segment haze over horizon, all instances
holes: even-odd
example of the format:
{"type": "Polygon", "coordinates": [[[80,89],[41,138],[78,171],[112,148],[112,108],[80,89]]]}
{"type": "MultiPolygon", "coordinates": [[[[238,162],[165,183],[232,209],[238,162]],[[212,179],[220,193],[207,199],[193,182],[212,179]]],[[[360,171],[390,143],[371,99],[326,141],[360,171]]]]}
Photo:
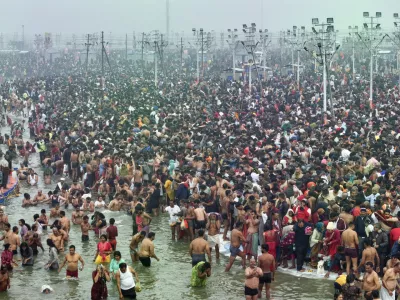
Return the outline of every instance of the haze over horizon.
{"type": "MultiPolygon", "coordinates": [[[[325,21],[327,17],[333,17],[335,21],[335,28],[341,30],[347,30],[349,25],[358,25],[360,29],[364,21],[362,15],[363,11],[367,11],[374,16],[376,11],[382,12],[382,17],[379,21],[383,29],[387,31],[393,30],[393,13],[400,12],[399,0],[374,1],[370,0],[340,0],[327,2],[314,0],[282,0],[278,1],[264,0],[204,0],[200,1],[188,0],[170,0],[170,32],[190,32],[192,28],[202,28],[206,31],[214,30],[218,32],[224,31],[228,28],[237,28],[241,30],[243,24],[257,23],[257,29],[266,28],[271,32],[291,29],[293,25],[304,26],[310,31],[312,17],[318,17],[320,22],[325,21]]],[[[21,33],[23,24],[26,36],[46,32],[67,34],[72,33],[81,34],[104,31],[105,33],[122,34],[136,32],[148,32],[152,30],[159,30],[166,33],[166,0],[122,0],[110,1],[106,0],[62,1],[39,0],[33,1],[24,0],[10,1],[1,0],[2,4],[2,16],[0,20],[0,32],[7,35],[21,33]]]]}

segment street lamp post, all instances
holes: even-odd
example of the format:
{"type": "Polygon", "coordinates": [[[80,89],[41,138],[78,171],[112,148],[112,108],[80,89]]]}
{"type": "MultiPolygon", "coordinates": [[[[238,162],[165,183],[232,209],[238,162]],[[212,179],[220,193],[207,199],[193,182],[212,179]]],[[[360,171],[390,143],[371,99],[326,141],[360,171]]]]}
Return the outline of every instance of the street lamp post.
{"type": "Polygon", "coordinates": [[[199,31],[194,28],[193,27],[192,31],[195,38],[196,57],[196,70],[197,82],[201,81],[200,80],[199,63],[199,43],[199,37],[203,35],[203,28],[199,29],[201,30],[199,31]]]}
{"type": "Polygon", "coordinates": [[[236,60],[235,55],[237,44],[238,40],[237,42],[238,35],[237,34],[238,30],[237,29],[233,29],[233,31],[230,29],[228,29],[228,38],[227,42],[229,45],[232,51],[232,67],[233,77],[233,81],[236,81],[236,60]]]}
{"type": "Polygon", "coordinates": [[[287,43],[291,45],[292,57],[292,72],[294,76],[294,68],[297,67],[297,75],[296,74],[297,86],[298,90],[300,90],[300,46],[302,45],[305,38],[305,28],[303,25],[299,30],[297,26],[293,26],[293,31],[287,30],[287,36],[289,37],[286,41],[287,43]],[[297,66],[294,63],[294,50],[298,51],[297,52],[297,66]]]}
{"type": "MultiPolygon", "coordinates": [[[[327,110],[327,87],[326,85],[328,73],[328,69],[329,61],[327,61],[327,56],[329,56],[331,61],[339,47],[335,43],[335,47],[332,47],[332,41],[331,37],[334,32],[334,22],[333,18],[327,18],[326,23],[319,24],[318,18],[312,18],[312,25],[316,27],[319,26],[323,27],[318,31],[312,26],[312,30],[316,37],[319,54],[316,54],[316,56],[320,56],[323,60],[319,62],[323,65],[323,91],[324,89],[323,98],[323,109],[325,113],[327,110]]],[[[330,98],[331,114],[334,119],[334,114],[333,101],[330,84],[329,86],[330,90],[330,98]]],[[[307,47],[303,48],[308,51],[307,47]]]]}
{"type": "MultiPolygon", "coordinates": [[[[251,87],[251,79],[252,65],[255,64],[256,69],[257,77],[259,77],[258,68],[256,63],[255,58],[254,52],[257,47],[259,43],[255,41],[256,26],[255,22],[254,24],[253,22],[249,28],[246,24],[243,24],[243,32],[244,32],[246,36],[246,40],[241,42],[243,46],[246,50],[249,56],[250,54],[252,58],[248,60],[249,70],[250,74],[249,75],[249,92],[250,96],[252,94],[251,87]]],[[[262,82],[261,80],[259,81],[260,85],[260,93],[262,93],[262,82]]]]}
{"type": "Polygon", "coordinates": [[[400,72],[399,68],[400,50],[400,18],[398,13],[394,13],[393,16],[395,20],[394,22],[395,28],[395,32],[394,34],[396,42],[397,48],[397,66],[396,66],[399,78],[398,81],[398,85],[400,89],[400,72]]]}
{"type": "Polygon", "coordinates": [[[268,44],[267,45],[268,35],[268,29],[265,29],[264,31],[260,29],[259,31],[260,35],[260,39],[262,43],[262,49],[261,58],[263,62],[263,79],[266,80],[266,61],[267,57],[266,52],[265,54],[267,48],[270,43],[270,40],[268,44]]]}
{"type": "Polygon", "coordinates": [[[348,28],[351,32],[349,34],[352,38],[352,71],[353,77],[352,75],[353,82],[355,77],[356,72],[355,67],[355,45],[354,38],[356,33],[358,33],[358,26],[349,26],[348,28]]]}
{"type": "Polygon", "coordinates": [[[368,12],[364,12],[363,17],[370,20],[369,23],[371,24],[365,23],[363,24],[367,35],[365,42],[358,32],[357,34],[360,39],[369,50],[370,54],[370,92],[369,99],[372,103],[373,99],[373,58],[374,52],[384,39],[386,35],[374,46],[376,40],[377,42],[376,32],[381,29],[380,24],[376,22],[382,16],[381,12],[376,12],[375,17],[370,17],[368,12]]]}

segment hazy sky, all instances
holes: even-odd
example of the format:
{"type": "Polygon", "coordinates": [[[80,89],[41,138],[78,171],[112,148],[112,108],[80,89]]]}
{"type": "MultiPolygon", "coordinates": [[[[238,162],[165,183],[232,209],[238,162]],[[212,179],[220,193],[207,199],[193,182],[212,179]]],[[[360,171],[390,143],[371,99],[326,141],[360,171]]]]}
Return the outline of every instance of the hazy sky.
{"type": "MultiPolygon", "coordinates": [[[[219,32],[228,28],[237,28],[241,30],[242,24],[255,22],[258,28],[264,27],[274,32],[291,28],[293,25],[311,27],[311,17],[317,17],[322,21],[329,17],[334,17],[336,29],[345,29],[350,25],[357,25],[361,27],[363,22],[362,11],[368,11],[375,15],[375,11],[381,11],[383,16],[380,22],[385,29],[391,30],[393,26],[393,12],[400,12],[400,0],[334,0],[330,1],[320,0],[185,0],[170,0],[170,30],[177,32],[184,30],[188,33],[194,27],[198,28],[202,27],[207,31],[215,30],[219,32]]],[[[154,30],[166,31],[166,0],[8,0],[0,0],[1,5],[0,32],[7,34],[12,34],[23,31],[20,25],[25,24],[25,34],[29,34],[49,32],[56,33],[89,33],[102,31],[114,34],[121,34],[154,30]]]]}

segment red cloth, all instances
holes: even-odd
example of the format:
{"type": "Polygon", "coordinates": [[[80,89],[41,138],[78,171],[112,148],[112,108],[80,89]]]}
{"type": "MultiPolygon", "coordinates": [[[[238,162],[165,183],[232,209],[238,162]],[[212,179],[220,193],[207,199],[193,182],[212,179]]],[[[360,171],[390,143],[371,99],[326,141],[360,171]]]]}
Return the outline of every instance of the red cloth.
{"type": "Polygon", "coordinates": [[[110,251],[112,250],[112,247],[110,243],[106,241],[106,242],[102,243],[104,242],[99,242],[97,246],[99,253],[99,255],[103,257],[103,258],[107,255],[103,252],[110,251]]]}
{"type": "Polygon", "coordinates": [[[106,231],[108,235],[108,237],[111,243],[111,240],[115,240],[115,239],[118,235],[118,228],[116,226],[112,225],[108,226],[108,227],[106,231]]]}
{"type": "MultiPolygon", "coordinates": [[[[107,285],[102,283],[102,282],[103,281],[99,280],[95,283],[93,283],[91,291],[91,299],[107,299],[108,294],[107,285]]],[[[97,274],[97,270],[92,272],[92,279],[94,279],[95,278],[97,274]]]]}
{"type": "Polygon", "coordinates": [[[1,254],[1,265],[6,267],[11,266],[13,255],[13,253],[9,250],[4,250],[1,254]]]}
{"type": "Polygon", "coordinates": [[[340,232],[336,229],[334,229],[333,232],[334,233],[326,231],[325,235],[326,241],[326,243],[330,243],[328,246],[328,250],[329,256],[333,259],[337,251],[337,245],[338,247],[341,243],[341,239],[340,232]]]}
{"type": "Polygon", "coordinates": [[[111,245],[113,251],[117,250],[116,249],[117,241],[116,239],[112,239],[112,241],[110,238],[109,242],[111,245]]]}
{"type": "Polygon", "coordinates": [[[274,230],[271,230],[264,232],[264,239],[265,243],[269,246],[269,250],[268,253],[274,256],[275,260],[276,258],[276,244],[277,235],[275,231],[274,230]]]}
{"type": "Polygon", "coordinates": [[[308,221],[310,216],[306,208],[303,209],[305,210],[300,210],[300,207],[297,207],[295,215],[296,215],[297,220],[302,219],[305,221],[308,221]]]}
{"type": "Polygon", "coordinates": [[[391,248],[392,246],[394,243],[394,242],[398,241],[398,240],[400,236],[400,228],[393,228],[392,230],[391,228],[390,235],[390,244],[391,248]]]}
{"type": "Polygon", "coordinates": [[[74,271],[71,271],[67,270],[66,272],[66,276],[69,277],[79,278],[78,277],[78,270],[74,271]]]}

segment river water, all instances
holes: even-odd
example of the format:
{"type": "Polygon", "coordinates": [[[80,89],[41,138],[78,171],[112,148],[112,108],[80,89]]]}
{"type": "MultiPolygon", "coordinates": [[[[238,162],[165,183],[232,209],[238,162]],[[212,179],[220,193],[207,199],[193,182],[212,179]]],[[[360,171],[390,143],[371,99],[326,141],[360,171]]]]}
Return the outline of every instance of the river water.
{"type": "MultiPolygon", "coordinates": [[[[167,213],[153,219],[150,230],[156,232],[155,242],[155,251],[160,261],[152,260],[152,268],[144,268],[139,262],[132,265],[139,273],[142,289],[137,298],[150,300],[163,299],[167,300],[194,299],[221,299],[227,300],[244,299],[244,273],[238,260],[229,273],[223,272],[228,258],[221,255],[220,261],[215,262],[215,253],[213,252],[212,274],[205,288],[190,288],[191,262],[187,242],[171,240],[167,213]]],[[[90,292],[92,284],[91,274],[95,267],[93,262],[97,241],[92,232],[90,236],[90,242],[81,243],[81,236],[80,227],[76,225],[71,225],[70,240],[67,245],[76,245],[76,251],[84,258],[85,266],[83,271],[79,273],[79,281],[65,280],[65,267],[59,274],[47,271],[43,268],[48,259],[48,249],[46,245],[47,232],[43,233],[42,242],[45,249],[44,253],[40,250],[33,267],[16,267],[11,277],[11,289],[6,293],[0,294],[0,299],[28,299],[32,300],[41,299],[90,299],[90,292]],[[50,285],[54,290],[54,294],[44,295],[39,292],[43,284],[50,285]]],[[[278,272],[276,276],[276,280],[272,285],[272,299],[292,300],[297,299],[312,300],[333,299],[333,282],[328,280],[300,278],[278,272]]],[[[130,264],[129,247],[132,220],[130,216],[121,212],[113,212],[105,210],[103,212],[107,219],[115,217],[119,232],[117,249],[121,252],[124,259],[130,264]]],[[[33,215],[44,208],[49,212],[49,206],[41,206],[26,208],[21,208],[22,196],[8,200],[6,211],[9,217],[9,221],[12,226],[17,225],[19,219],[24,218],[28,224],[33,224],[33,215]]],[[[39,178],[43,179],[42,173],[39,163],[39,154],[32,154],[29,165],[39,174],[39,178]]],[[[118,293],[114,282],[108,283],[109,299],[118,299],[118,293]]],[[[22,181],[21,186],[22,195],[25,191],[34,197],[38,188],[28,187],[26,183],[22,181]]],[[[54,189],[55,183],[46,187],[41,180],[38,185],[45,193],[54,189]]],[[[10,132],[8,127],[0,130],[2,134],[10,132]]],[[[71,217],[72,209],[66,211],[68,217],[71,217]]],[[[29,138],[27,129],[23,138],[29,138]]],[[[0,148],[5,152],[5,146],[1,144],[0,148]]],[[[12,165],[18,166],[18,159],[12,165]]],[[[60,253],[60,262],[64,256],[60,253]]]]}

